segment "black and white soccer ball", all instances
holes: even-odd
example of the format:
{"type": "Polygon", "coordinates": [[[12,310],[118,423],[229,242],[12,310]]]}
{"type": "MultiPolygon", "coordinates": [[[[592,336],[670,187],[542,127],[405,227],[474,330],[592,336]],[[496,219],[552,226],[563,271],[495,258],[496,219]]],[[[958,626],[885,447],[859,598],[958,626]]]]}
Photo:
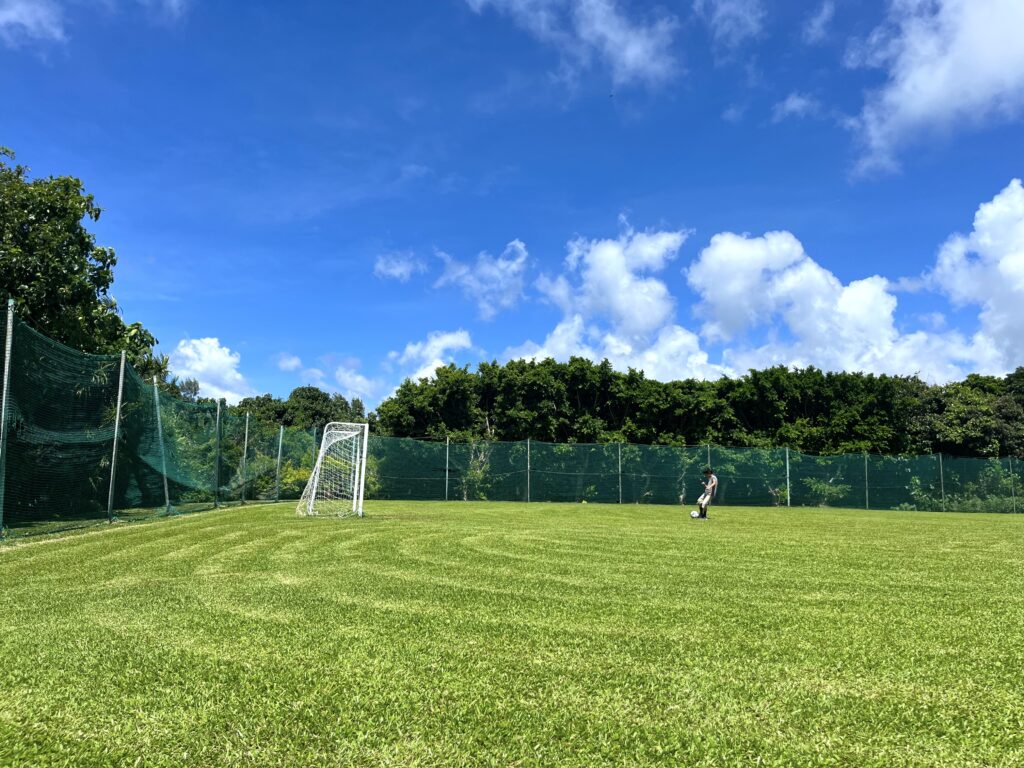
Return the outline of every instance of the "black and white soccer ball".
{"type": "Polygon", "coordinates": [[[690,517],[695,519],[699,517],[699,513],[696,509],[690,512],[690,517]]]}

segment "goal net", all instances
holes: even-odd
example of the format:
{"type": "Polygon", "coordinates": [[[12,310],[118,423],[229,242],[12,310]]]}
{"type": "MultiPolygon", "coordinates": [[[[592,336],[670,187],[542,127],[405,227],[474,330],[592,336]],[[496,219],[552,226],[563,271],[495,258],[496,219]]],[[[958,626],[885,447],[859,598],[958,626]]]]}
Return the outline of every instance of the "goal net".
{"type": "Polygon", "coordinates": [[[365,478],[368,437],[368,425],[361,423],[335,423],[327,424],[313,471],[300,499],[297,509],[298,514],[307,516],[326,515],[338,516],[363,515],[363,490],[365,478]]]}

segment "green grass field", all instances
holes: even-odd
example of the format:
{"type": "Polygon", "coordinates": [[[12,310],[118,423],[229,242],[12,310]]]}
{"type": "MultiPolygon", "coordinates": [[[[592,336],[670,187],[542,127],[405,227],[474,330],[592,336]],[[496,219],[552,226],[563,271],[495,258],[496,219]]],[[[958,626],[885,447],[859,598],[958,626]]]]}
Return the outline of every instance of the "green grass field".
{"type": "Polygon", "coordinates": [[[299,519],[290,504],[240,508],[0,546],[0,766],[688,765],[979,766],[1024,765],[1024,517],[918,513],[717,508],[708,523],[691,521],[678,509],[652,507],[369,502],[365,520],[299,519]]]}

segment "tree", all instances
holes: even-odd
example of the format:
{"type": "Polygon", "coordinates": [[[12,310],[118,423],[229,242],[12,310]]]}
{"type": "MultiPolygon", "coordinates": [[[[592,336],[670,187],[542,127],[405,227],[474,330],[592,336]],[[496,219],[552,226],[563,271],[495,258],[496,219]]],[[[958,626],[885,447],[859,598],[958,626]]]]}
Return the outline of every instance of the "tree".
{"type": "Polygon", "coordinates": [[[91,195],[85,193],[81,180],[68,176],[29,180],[27,166],[8,164],[5,159],[14,160],[14,152],[0,146],[0,294],[14,298],[17,314],[40,332],[71,347],[93,353],[118,353],[125,350],[131,363],[142,376],[167,377],[167,358],[153,355],[156,338],[138,323],[125,324],[110,290],[117,258],[113,249],[96,245],[95,239],[85,226],[86,221],[98,221],[101,211],[91,195]]]}

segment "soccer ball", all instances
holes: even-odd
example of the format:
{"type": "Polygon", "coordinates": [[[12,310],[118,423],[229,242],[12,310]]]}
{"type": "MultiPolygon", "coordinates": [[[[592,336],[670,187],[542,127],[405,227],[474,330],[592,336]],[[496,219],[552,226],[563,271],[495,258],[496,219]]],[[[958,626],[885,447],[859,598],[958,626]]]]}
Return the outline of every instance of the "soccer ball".
{"type": "Polygon", "coordinates": [[[690,512],[690,517],[695,519],[699,517],[699,512],[695,510],[694,510],[690,512]]]}

